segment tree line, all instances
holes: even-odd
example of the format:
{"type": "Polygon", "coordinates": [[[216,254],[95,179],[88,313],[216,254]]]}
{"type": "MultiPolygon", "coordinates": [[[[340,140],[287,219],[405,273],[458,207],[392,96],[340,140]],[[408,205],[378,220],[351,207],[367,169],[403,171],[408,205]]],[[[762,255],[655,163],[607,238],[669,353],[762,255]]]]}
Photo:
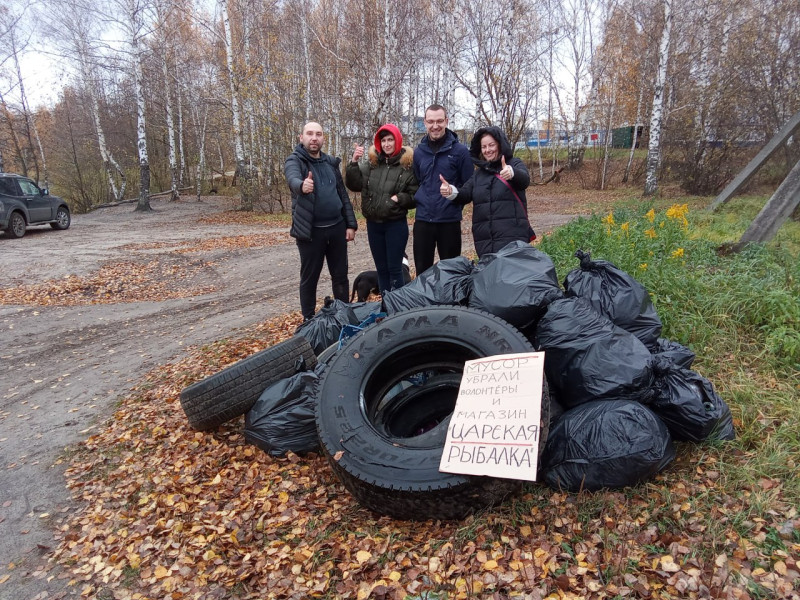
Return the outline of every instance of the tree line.
{"type": "MultiPolygon", "coordinates": [[[[61,192],[78,212],[106,202],[138,197],[137,209],[147,210],[152,191],[198,195],[208,192],[225,173],[235,172],[243,209],[287,210],[289,198],[281,172],[304,121],[315,120],[325,125],[328,153],[345,157],[385,122],[395,122],[413,144],[425,133],[420,120],[427,105],[440,102],[450,110],[451,123],[465,137],[484,123],[501,126],[513,143],[557,131],[563,147],[537,145],[529,154],[542,180],[560,166],[580,166],[594,131],[597,160],[587,184],[598,189],[633,179],[650,195],[667,176],[692,193],[714,193],[723,187],[749,157],[800,108],[800,8],[794,0],[513,0],[501,3],[482,0],[221,0],[200,6],[184,0],[17,0],[0,8],[0,170],[23,173],[61,192]],[[69,80],[52,106],[32,106],[23,58],[43,46],[56,55],[69,80]],[[610,161],[612,130],[622,127],[646,129],[649,140],[645,155],[632,147],[626,160],[610,161]]],[[[785,175],[800,155],[797,143],[786,146],[774,170],[785,175]]]]}

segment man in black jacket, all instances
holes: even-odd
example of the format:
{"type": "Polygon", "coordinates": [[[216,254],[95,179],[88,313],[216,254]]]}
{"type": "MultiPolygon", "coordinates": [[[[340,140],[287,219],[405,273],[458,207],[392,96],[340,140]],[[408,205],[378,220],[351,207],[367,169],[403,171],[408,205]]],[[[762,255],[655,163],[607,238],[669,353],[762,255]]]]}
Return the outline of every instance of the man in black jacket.
{"type": "Polygon", "coordinates": [[[310,319],[315,313],[317,288],[323,264],[326,260],[331,278],[334,298],[347,302],[349,292],[347,242],[354,240],[357,224],[353,209],[340,172],[340,159],[328,155],[321,151],[324,140],[322,126],[314,121],[305,124],[297,146],[285,162],[284,173],[292,195],[292,225],[289,234],[296,239],[301,261],[299,294],[301,309],[304,319],[310,319]]]}

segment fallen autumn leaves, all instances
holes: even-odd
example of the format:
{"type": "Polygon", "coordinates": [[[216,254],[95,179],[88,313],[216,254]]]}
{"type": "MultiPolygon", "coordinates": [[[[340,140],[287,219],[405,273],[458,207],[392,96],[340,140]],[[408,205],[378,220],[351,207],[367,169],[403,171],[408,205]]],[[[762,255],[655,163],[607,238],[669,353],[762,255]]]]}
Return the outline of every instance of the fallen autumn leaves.
{"type": "MultiPolygon", "coordinates": [[[[358,506],[333,476],[324,459],[315,455],[275,460],[243,441],[240,419],[211,434],[190,430],[177,398],[183,387],[291,335],[300,319],[297,313],[261,324],[248,338],[215,343],[150,373],[120,405],[113,418],[71,455],[67,481],[80,507],[74,514],[56,521],[59,542],[52,558],[63,566],[63,582],[87,598],[431,598],[715,598],[797,598],[800,518],[795,508],[782,500],[781,481],[765,478],[738,490],[720,476],[717,459],[747,464],[751,450],[738,446],[681,446],[679,458],[664,474],[646,485],[615,492],[566,495],[532,484],[522,496],[459,523],[407,523],[381,518],[358,506]]],[[[22,291],[30,304],[67,301],[100,302],[106,289],[110,302],[165,299],[167,291],[190,293],[191,273],[162,271],[163,266],[130,262],[78,279],[75,288],[59,290],[65,279],[41,287],[6,290],[19,304],[22,291]],[[170,278],[169,291],[161,283],[170,278]]],[[[174,253],[184,255],[193,249],[228,250],[248,242],[246,235],[168,243],[174,253]]],[[[164,264],[184,268],[199,267],[183,256],[164,264]]],[[[278,239],[272,233],[248,237],[265,246],[278,239]]]]}
{"type": "Polygon", "coordinates": [[[208,293],[214,289],[208,286],[191,286],[191,279],[209,264],[203,261],[181,262],[153,260],[146,262],[117,262],[104,265],[98,272],[87,276],[70,275],[59,280],[10,288],[0,289],[0,304],[14,304],[71,306],[86,304],[104,304],[153,300],[160,301],[208,293]]]}
{"type": "Polygon", "coordinates": [[[70,306],[88,304],[101,304],[167,300],[202,295],[215,291],[211,285],[194,285],[193,280],[204,269],[209,267],[211,263],[198,259],[184,258],[180,255],[197,252],[224,251],[246,248],[269,247],[288,242],[290,236],[285,232],[242,236],[217,237],[208,239],[128,245],[120,248],[133,252],[169,248],[174,248],[169,254],[145,261],[123,261],[107,263],[96,272],[86,276],[70,275],[61,279],[36,284],[0,289],[0,304],[14,304],[70,306]]]}
{"type": "Polygon", "coordinates": [[[714,470],[714,450],[706,447],[702,462],[695,447],[685,445],[676,464],[652,483],[620,492],[566,495],[532,484],[522,497],[459,523],[407,523],[379,517],[359,507],[334,478],[323,458],[314,455],[276,460],[244,442],[239,420],[211,434],[190,430],[177,400],[181,388],[243,357],[289,337],[300,320],[297,314],[263,323],[250,338],[204,347],[181,361],[153,371],[123,402],[106,429],[84,442],[68,471],[69,484],[83,508],[61,527],[55,559],[64,564],[84,596],[108,598],[442,598],[495,597],[556,598],[671,597],[750,598],[754,589],[774,598],[790,598],[797,590],[800,543],[790,537],[799,524],[796,509],[781,503],[778,483],[765,479],[759,488],[730,495],[714,470]],[[772,505],[767,518],[747,519],[752,503],[766,500],[772,505]],[[769,536],[786,534],[779,544],[769,536]]]}

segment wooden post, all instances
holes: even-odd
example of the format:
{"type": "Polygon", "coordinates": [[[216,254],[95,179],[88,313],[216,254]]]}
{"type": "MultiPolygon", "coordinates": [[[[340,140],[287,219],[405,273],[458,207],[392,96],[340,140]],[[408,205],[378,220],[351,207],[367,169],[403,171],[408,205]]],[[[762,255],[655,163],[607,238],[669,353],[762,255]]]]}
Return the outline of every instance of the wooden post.
{"type": "Polygon", "coordinates": [[[717,197],[708,208],[713,212],[732,197],[740,188],[744,186],[763,164],[776,152],[780,149],[796,130],[800,129],[800,112],[797,112],[784,126],[764,147],[717,197]]]}
{"type": "Polygon", "coordinates": [[[759,243],[768,241],[774,237],[780,227],[800,203],[800,162],[799,160],[782,183],[733,248],[734,252],[740,250],[747,244],[753,242],[759,243]]]}

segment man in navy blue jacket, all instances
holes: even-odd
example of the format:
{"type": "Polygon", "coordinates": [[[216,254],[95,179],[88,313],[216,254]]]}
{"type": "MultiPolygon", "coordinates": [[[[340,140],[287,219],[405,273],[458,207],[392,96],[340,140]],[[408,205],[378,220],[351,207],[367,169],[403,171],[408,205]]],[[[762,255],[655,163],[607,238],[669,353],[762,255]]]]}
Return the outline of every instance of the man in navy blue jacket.
{"type": "Polygon", "coordinates": [[[416,214],[413,232],[413,253],[416,272],[418,276],[434,264],[434,253],[438,249],[439,260],[461,255],[461,230],[462,208],[445,199],[440,192],[441,181],[445,180],[457,187],[469,180],[473,172],[473,164],[467,147],[458,141],[456,134],[447,127],[449,123],[446,110],[442,105],[434,104],[426,108],[424,120],[427,133],[414,152],[413,169],[420,186],[415,195],[416,205],[416,214]]]}

